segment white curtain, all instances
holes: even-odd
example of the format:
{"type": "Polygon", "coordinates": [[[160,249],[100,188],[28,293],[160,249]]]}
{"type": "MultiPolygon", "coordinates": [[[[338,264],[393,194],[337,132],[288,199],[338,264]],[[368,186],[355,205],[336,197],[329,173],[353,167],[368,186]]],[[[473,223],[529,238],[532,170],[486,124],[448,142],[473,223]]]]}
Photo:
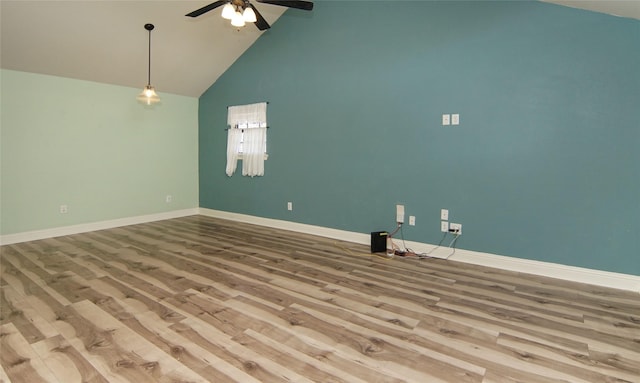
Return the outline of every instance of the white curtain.
{"type": "Polygon", "coordinates": [[[227,123],[231,128],[238,127],[248,127],[253,124],[259,124],[258,127],[263,122],[266,127],[266,111],[267,105],[266,101],[261,103],[243,105],[231,106],[228,109],[228,119],[227,123]]]}
{"type": "Polygon", "coordinates": [[[228,119],[227,124],[229,125],[227,149],[227,160],[226,175],[231,176],[235,172],[238,158],[242,155],[243,167],[242,174],[245,176],[264,176],[264,158],[266,150],[266,128],[267,124],[266,115],[267,102],[253,104],[230,106],[228,109],[228,119]]]}
{"type": "Polygon", "coordinates": [[[227,151],[227,159],[226,174],[231,177],[235,171],[237,166],[237,162],[239,155],[239,147],[241,142],[242,134],[242,130],[233,128],[228,130],[227,151]]]}
{"type": "Polygon", "coordinates": [[[243,163],[242,172],[243,176],[264,176],[264,159],[266,148],[266,134],[267,128],[262,127],[260,128],[252,128],[244,130],[243,163]]]}

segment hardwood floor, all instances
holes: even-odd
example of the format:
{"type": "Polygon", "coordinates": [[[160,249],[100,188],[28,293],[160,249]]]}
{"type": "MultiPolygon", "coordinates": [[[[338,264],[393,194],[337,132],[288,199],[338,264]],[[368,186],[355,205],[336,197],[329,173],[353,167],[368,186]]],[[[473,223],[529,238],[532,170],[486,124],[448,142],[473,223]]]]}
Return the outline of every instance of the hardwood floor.
{"type": "Polygon", "coordinates": [[[437,259],[395,258],[390,260],[371,254],[366,246],[201,216],[194,216],[82,234],[2,246],[0,261],[0,382],[135,382],[419,382],[547,383],[552,382],[640,382],[640,294],[530,276],[437,259]]]}

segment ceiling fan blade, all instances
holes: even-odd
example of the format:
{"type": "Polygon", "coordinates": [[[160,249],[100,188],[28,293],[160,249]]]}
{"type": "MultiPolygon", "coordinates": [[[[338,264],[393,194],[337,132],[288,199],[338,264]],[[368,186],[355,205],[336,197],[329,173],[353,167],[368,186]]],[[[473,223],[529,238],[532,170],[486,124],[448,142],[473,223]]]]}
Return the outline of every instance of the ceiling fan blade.
{"type": "Polygon", "coordinates": [[[228,2],[227,0],[220,0],[215,2],[196,10],[185,15],[186,16],[192,17],[196,17],[201,15],[212,10],[221,6],[228,2]]]}
{"type": "Polygon", "coordinates": [[[252,9],[254,12],[256,16],[256,22],[254,23],[258,29],[262,31],[270,28],[269,24],[263,17],[259,12],[258,9],[251,4],[249,2],[249,5],[252,9]]]}
{"type": "Polygon", "coordinates": [[[288,0],[257,0],[258,2],[268,4],[276,5],[305,10],[313,10],[313,2],[308,1],[296,0],[286,1],[288,0]]]}

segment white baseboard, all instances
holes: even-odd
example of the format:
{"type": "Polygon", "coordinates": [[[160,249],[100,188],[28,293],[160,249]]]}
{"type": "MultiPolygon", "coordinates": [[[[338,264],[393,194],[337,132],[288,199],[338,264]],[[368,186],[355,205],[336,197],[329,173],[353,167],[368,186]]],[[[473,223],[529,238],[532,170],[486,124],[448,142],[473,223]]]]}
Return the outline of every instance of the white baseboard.
{"type": "MultiPolygon", "coordinates": [[[[577,267],[467,250],[457,249],[452,255],[452,249],[447,247],[448,243],[439,248],[434,249],[436,245],[410,241],[405,241],[404,245],[417,253],[427,253],[434,258],[445,258],[449,256],[451,260],[512,271],[625,290],[632,291],[640,293],[640,276],[577,267]]],[[[370,234],[359,233],[281,220],[253,216],[203,208],[194,208],[134,217],[33,231],[0,236],[0,245],[6,245],[16,243],[100,230],[130,225],[200,214],[207,216],[315,235],[366,245],[370,245],[370,234]]]]}
{"type": "MultiPolygon", "coordinates": [[[[640,293],[640,276],[598,270],[518,258],[460,249],[456,249],[454,254],[448,243],[443,243],[442,247],[434,249],[436,245],[410,241],[405,241],[404,245],[417,253],[426,253],[435,258],[445,258],[449,256],[451,260],[472,264],[560,279],[576,282],[637,292],[640,293]]],[[[200,208],[199,213],[206,216],[242,222],[315,235],[367,245],[370,245],[370,234],[358,233],[287,221],[259,217],[210,209],[200,208]]],[[[399,245],[399,240],[395,243],[399,245]]]]}
{"type": "Polygon", "coordinates": [[[25,232],[0,236],[0,245],[4,245],[55,237],[82,233],[130,225],[169,219],[199,214],[197,207],[190,209],[186,209],[147,215],[132,217],[89,223],[25,232]]]}
{"type": "Polygon", "coordinates": [[[209,209],[204,208],[200,208],[199,213],[206,216],[259,225],[279,229],[315,235],[362,244],[368,244],[370,240],[370,234],[365,234],[335,229],[287,221],[260,217],[235,213],[209,209]]]}

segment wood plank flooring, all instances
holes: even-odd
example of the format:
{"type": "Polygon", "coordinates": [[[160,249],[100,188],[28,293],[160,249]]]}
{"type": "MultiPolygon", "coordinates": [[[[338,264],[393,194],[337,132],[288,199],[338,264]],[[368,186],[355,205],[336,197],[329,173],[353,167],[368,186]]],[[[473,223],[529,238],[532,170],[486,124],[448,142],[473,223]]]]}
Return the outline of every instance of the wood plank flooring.
{"type": "Polygon", "coordinates": [[[284,382],[371,383],[378,382],[527,383],[640,382],[640,294],[513,273],[437,259],[395,258],[390,260],[370,254],[366,246],[201,216],[189,217],[3,246],[0,259],[0,382],[26,383],[45,382],[284,382]]]}

